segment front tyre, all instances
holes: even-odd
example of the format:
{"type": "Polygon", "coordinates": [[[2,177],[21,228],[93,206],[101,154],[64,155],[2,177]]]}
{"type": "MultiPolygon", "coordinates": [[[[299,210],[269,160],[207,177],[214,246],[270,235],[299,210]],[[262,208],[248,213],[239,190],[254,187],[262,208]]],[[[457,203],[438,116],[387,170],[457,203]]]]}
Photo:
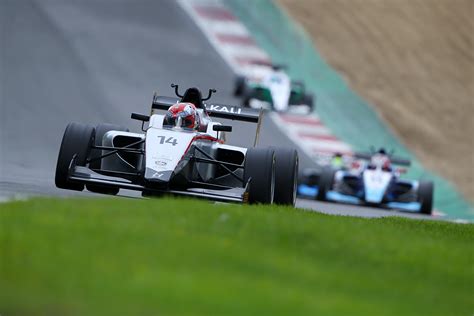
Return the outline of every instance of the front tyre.
{"type": "Polygon", "coordinates": [[[249,148],[247,151],[244,166],[244,183],[246,184],[250,178],[249,195],[249,204],[255,204],[259,203],[264,204],[272,204],[274,200],[275,190],[275,153],[273,148],[249,148]]]}
{"type": "Polygon", "coordinates": [[[333,186],[334,183],[334,179],[336,171],[332,168],[331,167],[327,167],[322,170],[319,180],[318,185],[318,193],[316,197],[317,200],[321,201],[325,201],[326,199],[327,192],[331,190],[333,186]]]}
{"type": "Polygon", "coordinates": [[[433,195],[434,187],[433,182],[429,181],[420,181],[419,183],[418,194],[418,201],[419,201],[421,205],[420,210],[421,213],[431,215],[432,213],[433,199],[433,195]]]}
{"type": "Polygon", "coordinates": [[[250,103],[253,98],[254,98],[255,94],[253,87],[252,89],[245,89],[242,94],[242,103],[243,107],[250,107],[250,103]]]}
{"type": "Polygon", "coordinates": [[[315,109],[314,101],[314,97],[313,94],[308,94],[304,95],[303,101],[302,103],[308,106],[309,110],[309,113],[312,113],[315,109]]]}
{"type": "Polygon", "coordinates": [[[87,162],[87,159],[90,153],[90,150],[95,138],[95,130],[93,126],[76,123],[69,123],[64,133],[59,152],[56,168],[55,183],[58,188],[80,191],[84,190],[84,185],[82,184],[70,182],[68,179],[69,167],[74,155],[77,155],[75,163],[79,166],[85,166],[87,162]]]}
{"type": "Polygon", "coordinates": [[[237,97],[242,95],[245,89],[246,81],[245,77],[243,76],[238,76],[237,78],[236,76],[235,82],[233,94],[237,97]]]}
{"type": "Polygon", "coordinates": [[[297,183],[298,167],[299,161],[297,152],[295,149],[281,148],[274,148],[276,157],[275,166],[275,189],[274,202],[278,204],[295,206],[296,202],[297,183]]]}

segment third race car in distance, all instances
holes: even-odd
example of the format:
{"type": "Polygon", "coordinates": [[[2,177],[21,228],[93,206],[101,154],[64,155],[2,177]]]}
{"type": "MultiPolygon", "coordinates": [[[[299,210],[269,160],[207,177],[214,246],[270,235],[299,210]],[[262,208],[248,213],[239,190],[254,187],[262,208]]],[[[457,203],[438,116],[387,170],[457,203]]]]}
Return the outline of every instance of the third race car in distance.
{"type": "Polygon", "coordinates": [[[338,163],[325,166],[320,170],[304,170],[300,177],[298,188],[298,195],[303,198],[310,198],[324,201],[372,206],[428,214],[432,214],[433,204],[433,182],[424,180],[417,180],[401,179],[400,175],[406,172],[406,169],[394,165],[409,166],[411,161],[395,157],[382,148],[371,153],[358,153],[354,154],[352,162],[341,164],[341,156],[335,158],[338,163]]]}
{"type": "Polygon", "coordinates": [[[304,114],[311,113],[314,109],[314,96],[306,91],[305,84],[300,81],[292,81],[285,71],[283,66],[275,65],[258,65],[250,76],[237,76],[234,87],[234,96],[241,98],[244,106],[258,109],[262,108],[279,112],[284,112],[293,111],[304,114]]]}

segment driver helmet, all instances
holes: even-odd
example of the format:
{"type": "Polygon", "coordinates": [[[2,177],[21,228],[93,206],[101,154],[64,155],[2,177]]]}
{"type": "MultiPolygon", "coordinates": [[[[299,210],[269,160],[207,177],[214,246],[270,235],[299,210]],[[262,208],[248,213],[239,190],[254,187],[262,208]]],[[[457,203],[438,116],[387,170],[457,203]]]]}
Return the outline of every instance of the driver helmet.
{"type": "Polygon", "coordinates": [[[380,153],[380,152],[376,154],[371,158],[371,165],[375,166],[373,167],[378,167],[386,171],[391,171],[391,161],[389,157],[384,153],[380,153]]]}
{"type": "Polygon", "coordinates": [[[382,169],[385,171],[391,171],[392,169],[391,165],[391,161],[389,157],[384,157],[384,159],[382,161],[382,169]]]}
{"type": "Polygon", "coordinates": [[[377,155],[378,155],[380,160],[380,164],[382,165],[382,169],[385,171],[390,171],[392,170],[391,161],[389,155],[385,149],[383,147],[378,150],[377,155]]]}
{"type": "Polygon", "coordinates": [[[183,128],[194,129],[199,129],[200,121],[198,112],[194,104],[185,102],[172,105],[168,110],[164,118],[163,122],[163,126],[179,127],[183,128]]]}

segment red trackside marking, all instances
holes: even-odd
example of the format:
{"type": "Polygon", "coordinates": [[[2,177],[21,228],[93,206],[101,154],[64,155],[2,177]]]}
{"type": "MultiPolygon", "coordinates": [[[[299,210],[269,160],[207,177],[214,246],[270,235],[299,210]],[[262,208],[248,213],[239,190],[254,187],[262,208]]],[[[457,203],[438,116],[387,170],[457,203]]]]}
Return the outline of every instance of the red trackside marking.
{"type": "Polygon", "coordinates": [[[245,45],[255,45],[255,41],[251,38],[252,37],[239,35],[221,34],[216,34],[216,38],[221,42],[226,43],[236,44],[245,45]]]}
{"type": "Polygon", "coordinates": [[[323,135],[319,134],[301,133],[298,133],[298,137],[319,140],[331,141],[340,142],[338,138],[332,135],[322,134],[323,135]]]}
{"type": "Polygon", "coordinates": [[[258,58],[240,57],[236,57],[234,58],[237,63],[243,65],[253,64],[258,65],[266,65],[271,66],[272,64],[271,60],[264,58],[258,58]]]}
{"type": "Polygon", "coordinates": [[[308,125],[316,125],[321,126],[323,125],[321,121],[315,118],[311,117],[298,116],[284,115],[280,115],[280,118],[284,121],[288,123],[292,123],[308,125]]]}
{"type": "Polygon", "coordinates": [[[312,147],[312,151],[315,153],[328,154],[332,154],[339,153],[346,156],[352,156],[353,153],[350,151],[342,151],[331,149],[313,148],[312,147]]]}
{"type": "Polygon", "coordinates": [[[204,18],[215,20],[235,21],[236,19],[234,15],[229,11],[223,8],[206,6],[201,6],[197,5],[199,6],[194,6],[194,10],[198,13],[198,15],[204,18]]]}

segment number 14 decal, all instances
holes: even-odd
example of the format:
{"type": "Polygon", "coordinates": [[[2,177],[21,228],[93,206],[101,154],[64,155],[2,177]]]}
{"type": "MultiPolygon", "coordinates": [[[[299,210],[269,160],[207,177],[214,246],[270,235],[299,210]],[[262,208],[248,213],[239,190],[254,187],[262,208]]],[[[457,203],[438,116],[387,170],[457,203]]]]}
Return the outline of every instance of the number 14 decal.
{"type": "Polygon", "coordinates": [[[167,138],[164,136],[158,136],[158,137],[160,140],[160,144],[165,144],[163,143],[172,144],[173,146],[177,145],[177,139],[173,137],[169,137],[167,138]]]}

